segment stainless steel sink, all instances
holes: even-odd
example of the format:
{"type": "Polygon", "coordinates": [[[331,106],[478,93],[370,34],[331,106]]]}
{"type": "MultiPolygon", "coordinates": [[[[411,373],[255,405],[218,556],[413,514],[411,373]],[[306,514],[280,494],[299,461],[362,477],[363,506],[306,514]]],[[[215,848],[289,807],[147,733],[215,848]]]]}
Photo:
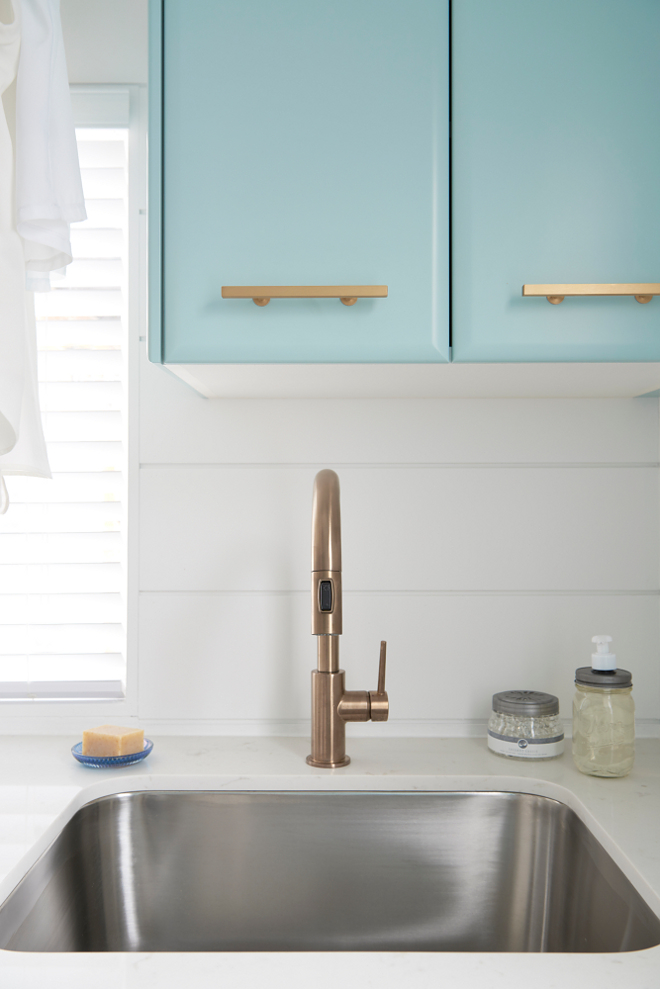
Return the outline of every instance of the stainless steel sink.
{"type": "Polygon", "coordinates": [[[98,799],[80,808],[0,908],[0,947],[24,951],[446,951],[614,952],[646,948],[660,943],[660,921],[572,809],[550,798],[514,793],[244,793],[175,791],[126,793],[98,799]]]}

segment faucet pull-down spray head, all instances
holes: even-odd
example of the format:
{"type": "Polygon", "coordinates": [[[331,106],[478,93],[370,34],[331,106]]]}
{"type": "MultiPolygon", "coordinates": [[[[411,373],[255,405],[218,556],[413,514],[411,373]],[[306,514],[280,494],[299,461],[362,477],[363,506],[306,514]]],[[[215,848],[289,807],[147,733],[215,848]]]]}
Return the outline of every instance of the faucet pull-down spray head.
{"type": "MultiPolygon", "coordinates": [[[[341,533],[340,502],[340,489],[338,476],[334,471],[327,469],[319,472],[316,476],[314,484],[312,515],[312,634],[317,636],[338,635],[342,634],[341,533]]],[[[323,646],[319,639],[319,649],[323,646]]],[[[322,648],[327,649],[327,642],[322,648]]]]}

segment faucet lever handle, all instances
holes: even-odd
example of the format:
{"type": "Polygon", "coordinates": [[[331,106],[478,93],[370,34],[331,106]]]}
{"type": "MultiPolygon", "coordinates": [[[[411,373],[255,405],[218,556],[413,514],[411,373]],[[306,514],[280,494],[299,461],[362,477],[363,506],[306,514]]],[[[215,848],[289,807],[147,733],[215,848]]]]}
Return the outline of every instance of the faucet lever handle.
{"type": "Polygon", "coordinates": [[[370,716],[372,721],[387,721],[389,713],[389,700],[385,688],[386,656],[386,641],[381,641],[379,666],[378,683],[377,691],[369,691],[371,713],[370,716]]]}
{"type": "Polygon", "coordinates": [[[379,675],[378,673],[378,693],[384,693],[385,691],[386,652],[386,641],[381,641],[380,646],[379,675]]]}

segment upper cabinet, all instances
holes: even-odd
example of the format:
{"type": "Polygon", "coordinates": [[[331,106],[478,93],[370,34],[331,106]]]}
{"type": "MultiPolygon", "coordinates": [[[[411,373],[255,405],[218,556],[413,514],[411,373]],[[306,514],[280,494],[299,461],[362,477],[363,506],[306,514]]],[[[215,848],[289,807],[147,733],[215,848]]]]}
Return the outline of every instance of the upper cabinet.
{"type": "Polygon", "coordinates": [[[453,0],[452,101],[453,359],[462,362],[553,361],[660,361],[660,297],[642,305],[632,297],[566,297],[561,304],[549,304],[545,297],[522,298],[522,284],[585,283],[660,283],[660,2],[651,0],[453,0]]]}
{"type": "MultiPolygon", "coordinates": [[[[438,366],[449,361],[449,240],[451,228],[453,362],[463,363],[660,361],[660,297],[642,305],[632,296],[566,296],[560,304],[521,294],[523,285],[600,285],[660,283],[660,0],[452,0],[428,0],[151,0],[150,243],[150,357],[188,376],[191,365],[414,364],[420,373],[405,394],[444,392],[459,372],[438,366]],[[451,26],[451,225],[450,220],[449,22],[451,26]]],[[[307,368],[303,385],[282,381],[283,394],[335,393],[318,369],[307,368]]],[[[367,369],[357,383],[337,387],[336,394],[361,394],[367,369]]],[[[484,385],[466,372],[466,392],[479,395],[484,385]]],[[[247,394],[262,393],[253,367],[247,394]]]]}
{"type": "Polygon", "coordinates": [[[151,7],[150,237],[150,358],[167,363],[444,362],[448,361],[448,51],[448,0],[156,0],[151,7]],[[303,298],[286,298],[300,286],[322,287],[303,298]]]}

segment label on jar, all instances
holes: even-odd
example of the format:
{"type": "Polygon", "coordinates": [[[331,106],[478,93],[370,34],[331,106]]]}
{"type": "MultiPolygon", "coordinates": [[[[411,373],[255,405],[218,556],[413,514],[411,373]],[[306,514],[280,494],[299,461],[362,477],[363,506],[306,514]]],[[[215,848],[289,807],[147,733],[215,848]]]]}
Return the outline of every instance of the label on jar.
{"type": "Polygon", "coordinates": [[[520,738],[498,734],[488,728],[488,747],[493,751],[499,754],[509,756],[535,759],[550,758],[560,755],[564,749],[564,733],[548,738],[520,738]]]}

